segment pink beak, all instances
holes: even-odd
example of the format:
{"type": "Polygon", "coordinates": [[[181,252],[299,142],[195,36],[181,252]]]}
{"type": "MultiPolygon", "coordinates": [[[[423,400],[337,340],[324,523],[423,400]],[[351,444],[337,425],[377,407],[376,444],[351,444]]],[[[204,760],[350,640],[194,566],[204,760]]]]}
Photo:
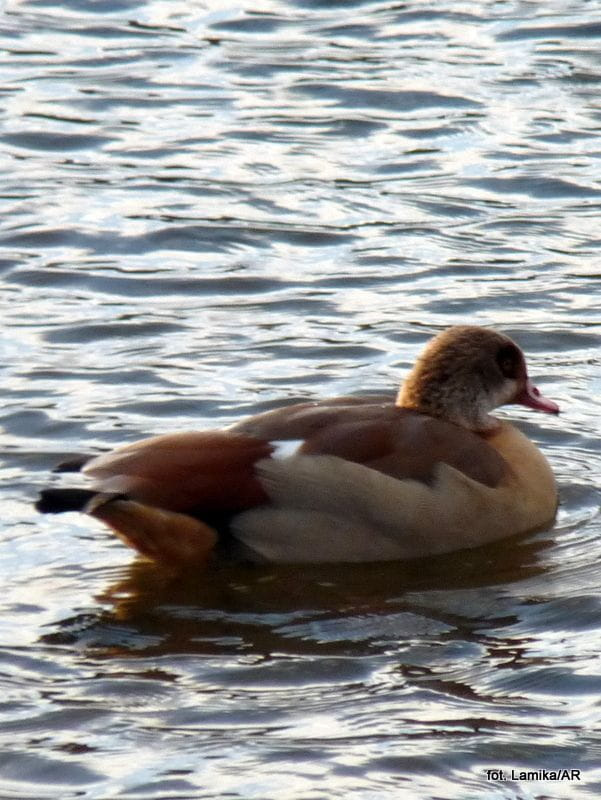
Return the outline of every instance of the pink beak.
{"type": "Polygon", "coordinates": [[[528,407],[549,413],[558,414],[560,410],[558,405],[541,394],[540,390],[532,384],[531,380],[527,377],[525,386],[515,397],[514,402],[521,404],[528,407]]]}

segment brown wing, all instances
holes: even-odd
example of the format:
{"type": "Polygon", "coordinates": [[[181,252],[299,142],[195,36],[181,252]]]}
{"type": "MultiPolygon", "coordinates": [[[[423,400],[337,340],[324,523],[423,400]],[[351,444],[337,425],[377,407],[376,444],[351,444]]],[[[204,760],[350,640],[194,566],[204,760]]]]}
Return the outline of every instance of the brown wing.
{"type": "Polygon", "coordinates": [[[343,421],[381,420],[396,417],[399,411],[389,396],[374,396],[370,397],[343,397],[320,401],[296,404],[255,415],[233,426],[230,431],[245,434],[271,441],[303,440],[320,430],[343,421]]]}
{"type": "Polygon", "coordinates": [[[506,473],[507,465],[502,456],[480,436],[457,426],[407,410],[396,409],[397,413],[380,420],[341,421],[320,429],[306,440],[299,451],[304,454],[328,454],[361,464],[396,478],[409,478],[429,483],[433,480],[436,465],[440,463],[449,464],[471,478],[490,487],[495,487],[506,473]]]}
{"type": "Polygon", "coordinates": [[[255,462],[270,455],[274,448],[267,442],[253,437],[226,432],[217,431],[168,434],[143,440],[92,459],[84,468],[84,473],[94,479],[96,488],[102,491],[123,492],[133,499],[170,510],[183,511],[201,508],[211,512],[238,510],[251,507],[264,500],[265,495],[253,472],[255,462]]]}
{"type": "Polygon", "coordinates": [[[436,464],[441,462],[449,464],[475,480],[492,487],[497,485],[507,470],[507,464],[500,454],[480,436],[463,428],[397,406],[387,397],[367,398],[339,398],[320,402],[299,404],[258,415],[239,424],[232,430],[261,437],[270,441],[296,439],[304,442],[300,449],[302,454],[328,454],[359,463],[397,478],[411,478],[427,482],[432,480],[436,464]]]}
{"type": "Polygon", "coordinates": [[[496,486],[508,467],[498,452],[479,436],[456,426],[397,407],[390,402],[375,403],[370,399],[341,399],[332,401],[301,404],[255,416],[227,431],[180,433],[146,439],[91,460],[83,471],[95,480],[95,487],[101,491],[125,493],[133,499],[169,510],[210,514],[234,513],[269,500],[255,475],[254,463],[273,454],[272,440],[302,439],[300,454],[329,454],[364,465],[397,478],[411,478],[430,483],[437,463],[447,463],[474,479],[489,486],[496,486]]]}

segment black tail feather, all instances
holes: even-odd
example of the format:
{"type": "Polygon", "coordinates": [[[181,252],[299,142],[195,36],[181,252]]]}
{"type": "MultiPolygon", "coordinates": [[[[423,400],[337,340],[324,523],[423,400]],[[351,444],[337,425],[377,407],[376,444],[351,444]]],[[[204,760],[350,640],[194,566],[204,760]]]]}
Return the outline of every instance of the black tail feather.
{"type": "Polygon", "coordinates": [[[69,488],[49,488],[41,491],[40,496],[35,505],[36,509],[42,513],[58,513],[70,511],[82,511],[88,502],[98,493],[92,490],[69,488]]]}
{"type": "Polygon", "coordinates": [[[52,471],[57,473],[70,472],[79,472],[85,464],[93,458],[93,456],[87,455],[77,455],[58,464],[52,471]]]}

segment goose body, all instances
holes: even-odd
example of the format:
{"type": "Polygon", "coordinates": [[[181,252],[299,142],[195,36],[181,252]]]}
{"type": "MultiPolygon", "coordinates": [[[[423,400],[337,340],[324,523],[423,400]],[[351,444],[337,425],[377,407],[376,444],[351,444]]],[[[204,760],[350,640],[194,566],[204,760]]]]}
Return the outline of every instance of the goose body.
{"type": "Polygon", "coordinates": [[[515,402],[555,414],[559,407],[542,396],[529,380],[524,357],[517,344],[498,332],[474,326],[456,326],[433,338],[402,386],[395,402],[387,398],[343,398],[293,405],[251,417],[226,430],[170,434],[154,437],[64,466],[65,471],[79,468],[90,482],[90,489],[46,489],[37,504],[40,512],[82,511],[105,522],[128,544],[147,557],[169,566],[185,566],[223,552],[254,560],[290,563],[379,561],[411,558],[467,548],[551,525],[557,509],[557,489],[550,466],[538,448],[510,422],[498,420],[488,413],[498,406],[515,402]]]}

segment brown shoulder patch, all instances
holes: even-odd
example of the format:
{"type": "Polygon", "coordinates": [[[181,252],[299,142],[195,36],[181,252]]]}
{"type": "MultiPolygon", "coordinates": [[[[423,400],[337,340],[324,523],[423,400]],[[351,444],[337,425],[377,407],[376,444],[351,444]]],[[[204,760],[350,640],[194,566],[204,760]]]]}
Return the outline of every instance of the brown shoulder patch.
{"type": "Polygon", "coordinates": [[[350,422],[335,422],[324,427],[306,440],[299,452],[306,454],[332,455],[364,465],[396,478],[409,478],[428,483],[433,479],[436,464],[445,463],[457,469],[472,479],[491,487],[496,487],[506,473],[507,465],[501,455],[480,436],[457,426],[403,409],[396,409],[397,414],[386,414],[384,419],[359,420],[350,422]]]}

